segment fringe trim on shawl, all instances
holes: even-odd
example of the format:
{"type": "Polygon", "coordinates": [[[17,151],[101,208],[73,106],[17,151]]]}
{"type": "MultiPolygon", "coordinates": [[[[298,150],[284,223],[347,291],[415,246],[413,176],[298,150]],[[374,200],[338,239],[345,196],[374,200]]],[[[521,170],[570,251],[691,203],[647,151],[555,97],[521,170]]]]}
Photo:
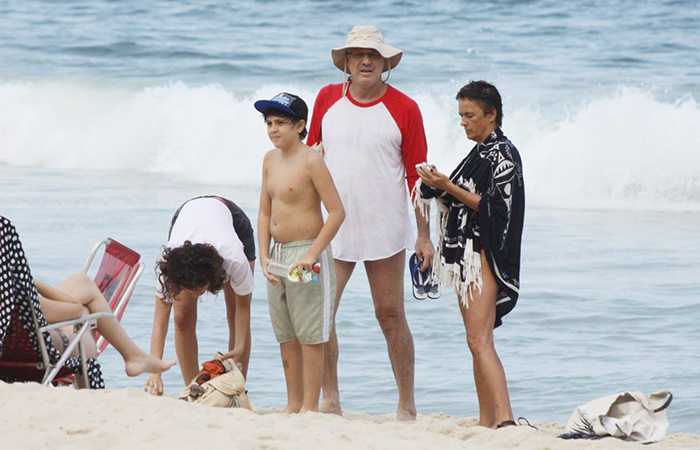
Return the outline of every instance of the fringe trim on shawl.
{"type": "Polygon", "coordinates": [[[433,265],[432,281],[436,280],[441,285],[451,287],[458,295],[460,301],[465,308],[469,307],[469,300],[474,301],[473,292],[474,288],[478,289],[481,294],[483,287],[483,283],[481,263],[481,258],[479,253],[473,251],[473,241],[469,238],[465,243],[465,248],[463,257],[461,263],[461,269],[459,264],[446,264],[442,254],[442,245],[449,209],[439,202],[436,202],[438,206],[438,227],[436,253],[433,265]]]}
{"type": "MultiPolygon", "coordinates": [[[[461,269],[459,264],[446,264],[443,257],[442,244],[447,223],[449,209],[440,202],[436,201],[437,208],[436,241],[436,252],[432,264],[431,283],[437,282],[442,286],[447,286],[451,288],[458,294],[460,301],[465,308],[469,307],[468,300],[474,301],[473,294],[474,287],[481,293],[483,289],[483,280],[480,254],[473,251],[473,240],[466,240],[464,253],[461,263],[461,269]]],[[[411,193],[413,207],[419,211],[424,217],[428,217],[430,203],[432,199],[422,199],[420,188],[423,180],[419,179],[416,183],[411,193]]],[[[472,182],[465,186],[460,186],[472,192],[476,189],[472,182]]]]}
{"type": "Polygon", "coordinates": [[[423,217],[427,220],[429,220],[429,209],[432,199],[423,199],[421,195],[420,187],[422,186],[422,179],[419,178],[415,184],[410,194],[412,202],[413,207],[418,210],[423,217]]]}

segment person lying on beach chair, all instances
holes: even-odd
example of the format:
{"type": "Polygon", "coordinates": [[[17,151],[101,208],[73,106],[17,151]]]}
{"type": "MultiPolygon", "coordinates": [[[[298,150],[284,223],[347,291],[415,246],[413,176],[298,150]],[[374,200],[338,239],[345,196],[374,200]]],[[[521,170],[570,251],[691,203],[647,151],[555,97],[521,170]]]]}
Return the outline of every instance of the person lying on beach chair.
{"type": "Polygon", "coordinates": [[[147,355],[130,340],[112,314],[96,285],[83,274],[72,277],[57,289],[40,282],[35,283],[25,257],[21,242],[15,228],[9,220],[0,216],[0,379],[10,382],[17,381],[40,381],[45,385],[67,375],[82,371],[82,377],[78,377],[79,387],[104,388],[104,384],[99,366],[95,359],[95,341],[88,331],[96,327],[124,356],[127,374],[134,376],[144,372],[158,372],[168,370],[175,362],[165,362],[147,355]],[[80,356],[62,354],[66,348],[82,350],[80,356]],[[76,336],[83,336],[84,340],[71,342],[71,337],[76,337],[73,327],[81,327],[76,336]]]}
{"type": "MultiPolygon", "coordinates": [[[[96,284],[85,273],[76,273],[55,288],[35,278],[34,282],[39,294],[40,305],[46,319],[49,324],[76,319],[89,314],[100,312],[110,313],[110,316],[101,318],[97,322],[97,331],[117,350],[124,360],[126,374],[131,377],[137,376],[143,373],[160,373],[168,370],[176,364],[176,360],[166,361],[152,356],[146,353],[131,340],[112,313],[108,303],[96,284]]],[[[51,338],[58,350],[62,352],[66,349],[76,334],[72,326],[69,326],[50,331],[51,338]]],[[[83,342],[88,358],[96,358],[98,354],[95,338],[90,332],[83,336],[83,342]]],[[[77,350],[73,356],[77,356],[77,350]]]]}

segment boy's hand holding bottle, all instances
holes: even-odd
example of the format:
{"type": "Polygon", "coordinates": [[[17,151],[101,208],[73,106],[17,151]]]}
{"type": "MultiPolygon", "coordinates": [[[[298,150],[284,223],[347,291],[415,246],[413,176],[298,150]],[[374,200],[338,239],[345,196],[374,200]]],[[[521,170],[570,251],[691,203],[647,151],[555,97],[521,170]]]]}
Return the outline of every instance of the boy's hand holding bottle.
{"type": "Polygon", "coordinates": [[[269,257],[262,255],[260,257],[260,263],[262,268],[263,274],[268,281],[275,287],[280,284],[280,280],[276,277],[270,272],[270,263],[271,261],[269,257]]]}
{"type": "Polygon", "coordinates": [[[290,273],[294,278],[299,278],[301,282],[306,283],[318,280],[318,274],[320,271],[320,266],[317,261],[317,256],[312,255],[307,252],[296,262],[290,267],[290,273]],[[318,266],[319,270],[314,271],[314,266],[318,266]],[[294,273],[296,269],[296,277],[295,277],[294,273]],[[315,280],[314,275],[316,275],[315,280]]]}
{"type": "Polygon", "coordinates": [[[271,280],[272,278],[279,284],[279,280],[272,275],[284,277],[293,282],[303,282],[301,283],[317,282],[320,271],[320,264],[312,257],[306,254],[296,262],[291,265],[275,260],[268,260],[266,265],[262,260],[261,263],[265,264],[266,271],[266,276],[274,286],[278,286],[271,280]]]}

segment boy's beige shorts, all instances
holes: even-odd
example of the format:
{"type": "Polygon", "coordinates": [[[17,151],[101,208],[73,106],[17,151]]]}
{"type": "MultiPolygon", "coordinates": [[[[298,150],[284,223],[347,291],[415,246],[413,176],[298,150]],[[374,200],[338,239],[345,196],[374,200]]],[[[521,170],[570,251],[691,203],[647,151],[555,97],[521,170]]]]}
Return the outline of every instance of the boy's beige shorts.
{"type": "MultiPolygon", "coordinates": [[[[268,282],[267,287],[270,315],[273,328],[278,342],[283,343],[298,339],[301,344],[310,345],[324,343],[329,340],[333,324],[334,307],[336,292],[336,276],[334,268],[334,260],[330,245],[322,253],[318,260],[321,266],[318,281],[309,283],[295,282],[280,277],[280,284],[276,287],[268,282]]],[[[270,258],[278,260],[286,264],[290,265],[297,261],[308,249],[315,240],[306,240],[287,243],[275,243],[270,252],[270,258]]]]}

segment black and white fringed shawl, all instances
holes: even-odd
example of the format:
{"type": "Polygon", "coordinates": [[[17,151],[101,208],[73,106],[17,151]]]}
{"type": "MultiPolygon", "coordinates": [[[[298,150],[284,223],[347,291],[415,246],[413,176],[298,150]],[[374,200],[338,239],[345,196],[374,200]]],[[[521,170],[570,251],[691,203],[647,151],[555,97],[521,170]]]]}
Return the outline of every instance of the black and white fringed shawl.
{"type": "Polygon", "coordinates": [[[472,289],[476,288],[481,292],[483,285],[480,251],[484,250],[486,257],[500,288],[497,297],[497,314],[495,327],[500,326],[502,317],[512,310],[517,301],[519,290],[520,249],[524,215],[524,189],[521,159],[516,149],[499,127],[487,137],[483,143],[476,145],[449,177],[457,186],[481,196],[478,213],[446,192],[426,186],[419,180],[414,189],[414,204],[425,216],[431,199],[435,198],[437,205],[437,249],[433,266],[433,276],[441,285],[452,287],[459,296],[463,305],[468,308],[468,299],[472,298],[472,289]]]}

